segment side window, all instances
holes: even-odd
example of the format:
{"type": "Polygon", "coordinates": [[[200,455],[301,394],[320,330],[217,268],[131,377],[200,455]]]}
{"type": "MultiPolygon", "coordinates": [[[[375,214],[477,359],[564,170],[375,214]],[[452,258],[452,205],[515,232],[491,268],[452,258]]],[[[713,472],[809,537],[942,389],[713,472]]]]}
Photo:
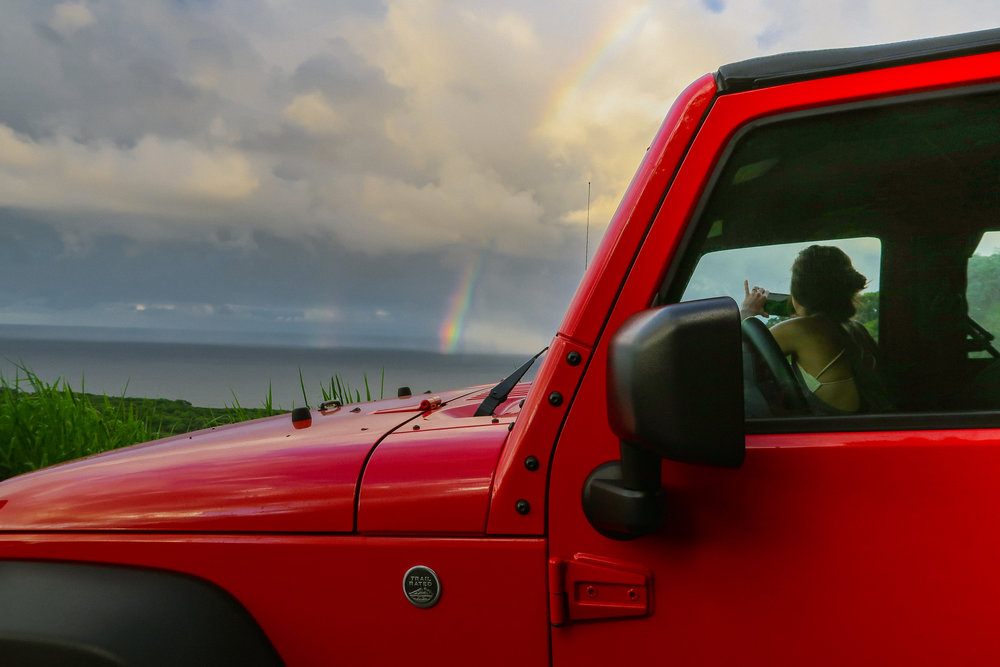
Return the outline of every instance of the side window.
{"type": "MultiPolygon", "coordinates": [[[[759,317],[769,328],[793,315],[780,300],[790,295],[791,267],[799,253],[815,243],[793,243],[726,250],[708,253],[700,258],[680,300],[687,301],[724,295],[730,296],[739,303],[744,299],[744,280],[748,280],[751,286],[760,285],[776,295],[774,313],[759,317]]],[[[878,341],[879,283],[881,255],[881,242],[875,238],[817,240],[815,244],[837,247],[852,260],[853,265],[867,281],[854,300],[855,312],[852,319],[862,324],[874,340],[878,341]]],[[[996,302],[998,320],[1000,324],[1000,301],[996,302]]],[[[1000,293],[1000,282],[996,287],[1000,293]]]]}
{"type": "MultiPolygon", "coordinates": [[[[863,385],[859,373],[870,373],[880,382],[880,356],[877,351],[879,320],[879,284],[882,246],[879,239],[868,237],[749,247],[711,252],[700,257],[681,298],[685,301],[723,295],[730,296],[739,303],[745,300],[747,287],[766,290],[760,314],[742,313],[750,318],[755,317],[776,334],[774,342],[785,348],[795,342],[782,339],[779,333],[794,325],[777,326],[797,317],[803,318],[797,325],[810,320],[797,348],[782,350],[780,356],[768,366],[764,350],[746,349],[744,366],[746,413],[748,417],[765,417],[811,413],[826,415],[888,409],[888,387],[863,385]],[[843,311],[834,313],[814,312],[792,302],[792,266],[803,267],[799,258],[817,254],[817,246],[829,255],[843,258],[858,281],[852,285],[840,288],[841,277],[828,269],[813,277],[820,289],[836,293],[830,296],[843,311]],[[868,346],[855,343],[850,327],[862,328],[870,340],[868,346]],[[861,396],[860,391],[879,392],[879,396],[861,396]],[[783,372],[787,383],[781,386],[783,372]],[[870,368],[860,367],[869,362],[870,368]]],[[[825,304],[813,301],[814,310],[825,304]]],[[[767,336],[760,327],[759,336],[767,336]]]]}
{"type": "Polygon", "coordinates": [[[994,232],[1000,213],[1000,91],[985,88],[971,93],[943,93],[792,114],[756,122],[737,135],[722,157],[699,208],[680,264],[668,276],[659,298],[664,303],[727,295],[744,305],[746,417],[770,420],[792,417],[847,418],[866,414],[918,420],[922,426],[949,426],[974,425],[974,416],[964,421],[956,413],[1000,410],[1000,328],[1000,232],[994,232]],[[781,306],[747,291],[744,284],[791,296],[791,317],[774,317],[781,306]]]}

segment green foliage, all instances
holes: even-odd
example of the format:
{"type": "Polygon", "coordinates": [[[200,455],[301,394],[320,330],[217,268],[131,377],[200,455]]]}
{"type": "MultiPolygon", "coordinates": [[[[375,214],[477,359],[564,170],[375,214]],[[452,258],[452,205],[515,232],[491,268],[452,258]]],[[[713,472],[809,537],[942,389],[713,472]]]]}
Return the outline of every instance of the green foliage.
{"type": "Polygon", "coordinates": [[[968,262],[967,287],[968,312],[970,317],[990,332],[996,335],[1000,335],[1000,253],[987,256],[973,255],[968,262]]]}
{"type": "Polygon", "coordinates": [[[856,313],[854,319],[862,324],[875,341],[878,342],[879,310],[879,304],[880,292],[867,292],[859,295],[856,300],[856,313]]]}
{"type": "MultiPolygon", "coordinates": [[[[235,423],[260,418],[267,417],[286,412],[280,408],[274,408],[273,401],[272,388],[269,382],[267,394],[261,408],[249,409],[243,407],[233,391],[233,405],[227,404],[224,413],[217,416],[211,408],[199,408],[191,406],[187,401],[174,401],[188,405],[186,412],[191,419],[191,427],[174,431],[177,434],[221,424],[235,423]]],[[[139,400],[155,400],[153,399],[135,399],[139,400]]]]}
{"type": "MultiPolygon", "coordinates": [[[[197,407],[184,400],[178,400],[99,395],[76,392],[62,378],[49,385],[22,364],[16,366],[16,377],[11,381],[0,374],[0,479],[70,460],[129,445],[210,427],[276,415],[286,411],[274,405],[271,385],[260,408],[244,408],[233,393],[233,403],[222,409],[197,407]]],[[[345,404],[362,400],[361,390],[354,390],[339,376],[333,375],[328,387],[319,386],[324,400],[339,400],[345,404]]],[[[377,397],[373,395],[368,379],[364,374],[364,400],[380,399],[384,394],[384,369],[377,397]]],[[[308,406],[305,385],[300,371],[300,382],[304,400],[308,406]]]]}
{"type": "MultiPolygon", "coordinates": [[[[344,405],[362,401],[360,390],[352,390],[349,384],[338,375],[330,377],[329,386],[321,386],[321,391],[324,402],[334,400],[338,401],[344,405]]],[[[364,401],[384,398],[384,383],[385,371],[383,366],[381,377],[378,396],[373,396],[367,375],[363,372],[363,379],[365,392],[364,401]]],[[[305,390],[303,385],[303,395],[305,399],[305,390]]],[[[301,368],[300,370],[300,383],[301,381],[301,368]]]]}
{"type": "Polygon", "coordinates": [[[89,398],[73,391],[63,379],[49,385],[25,367],[19,366],[12,382],[0,374],[0,479],[57,463],[152,439],[154,434],[147,421],[136,415],[130,406],[105,396],[89,398]]]}
{"type": "Polygon", "coordinates": [[[138,443],[218,425],[278,414],[271,404],[270,388],[263,409],[243,409],[237,402],[223,410],[195,407],[183,400],[137,398],[89,394],[75,391],[63,378],[48,384],[24,365],[17,365],[15,377],[11,380],[0,374],[0,479],[70,460],[138,443]]]}

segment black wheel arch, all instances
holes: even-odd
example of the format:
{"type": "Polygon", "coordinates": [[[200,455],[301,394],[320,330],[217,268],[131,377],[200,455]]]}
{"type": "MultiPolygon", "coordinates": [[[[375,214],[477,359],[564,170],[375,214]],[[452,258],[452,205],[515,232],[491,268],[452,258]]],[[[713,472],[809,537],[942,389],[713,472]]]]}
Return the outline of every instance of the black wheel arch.
{"type": "Polygon", "coordinates": [[[176,572],[127,566],[72,562],[0,560],[0,656],[16,665],[79,665],[107,667],[113,665],[282,665],[282,660],[255,619],[232,595],[208,581],[176,572]]]}

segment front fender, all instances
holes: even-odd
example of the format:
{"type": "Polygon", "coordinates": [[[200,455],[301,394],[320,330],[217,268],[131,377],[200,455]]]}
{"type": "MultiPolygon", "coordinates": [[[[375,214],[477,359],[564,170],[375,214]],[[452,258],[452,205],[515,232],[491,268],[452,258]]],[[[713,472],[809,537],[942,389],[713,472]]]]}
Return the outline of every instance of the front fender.
{"type": "Polygon", "coordinates": [[[102,666],[121,665],[281,665],[281,659],[253,617],[229,593],[204,580],[172,572],[139,568],[80,563],[35,561],[0,561],[0,655],[14,664],[45,665],[65,664],[102,666]]]}

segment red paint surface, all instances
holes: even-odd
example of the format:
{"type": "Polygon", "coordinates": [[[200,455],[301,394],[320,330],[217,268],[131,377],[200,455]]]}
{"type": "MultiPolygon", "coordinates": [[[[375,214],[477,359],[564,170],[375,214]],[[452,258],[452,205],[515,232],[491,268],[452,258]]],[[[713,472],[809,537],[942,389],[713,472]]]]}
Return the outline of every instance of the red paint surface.
{"type": "MultiPolygon", "coordinates": [[[[250,532],[293,531],[350,532],[354,529],[354,503],[361,467],[376,441],[386,432],[419,415],[419,397],[367,403],[358,414],[343,408],[325,412],[313,411],[312,427],[295,429],[288,415],[212,429],[118,450],[11,479],[0,485],[0,530],[246,531],[250,532]]],[[[467,392],[446,393],[446,401],[467,392]]]]}
{"type": "Polygon", "coordinates": [[[508,434],[507,423],[491,424],[488,417],[482,426],[458,429],[432,430],[423,425],[420,431],[404,431],[388,436],[378,447],[366,467],[361,487],[358,514],[358,531],[364,534],[452,534],[483,535],[485,531],[492,481],[500,450],[508,434]]]}
{"type": "MultiPolygon", "coordinates": [[[[1000,552],[1000,488],[1000,431],[900,435],[887,444],[882,434],[842,435],[846,445],[834,445],[838,434],[755,437],[741,470],[718,470],[668,463],[662,468],[668,506],[667,527],[660,533],[623,544],[597,536],[577,513],[553,524],[552,554],[563,554],[585,547],[604,555],[648,564],[654,571],[655,613],[648,618],[612,623],[581,624],[552,631],[557,664],[572,664],[586,655],[591,660],[613,659],[613,644],[655,636],[679,663],[708,665],[843,664],[977,664],[1000,649],[995,623],[1000,619],[1000,574],[994,564],[1000,552]]],[[[582,475],[587,469],[556,457],[558,470],[570,465],[582,475]]],[[[554,479],[554,490],[563,493],[576,484],[554,479]]],[[[576,504],[559,502],[568,514],[576,504]]]]}
{"type": "Polygon", "coordinates": [[[140,565],[187,573],[214,583],[229,591],[256,619],[289,667],[341,665],[396,665],[431,666],[464,664],[529,667],[549,664],[545,545],[543,540],[370,538],[355,536],[292,535],[190,535],[50,534],[0,534],[0,552],[7,558],[42,558],[140,565]],[[438,574],[442,589],[439,603],[430,609],[420,609],[407,602],[402,589],[403,574],[414,565],[426,565],[438,574]]]}
{"type": "Polygon", "coordinates": [[[498,405],[492,416],[474,417],[475,410],[489,394],[490,386],[423,414],[407,429],[402,429],[386,438],[375,451],[366,467],[360,493],[358,513],[358,531],[367,534],[392,534],[481,535],[485,533],[497,460],[510,434],[510,425],[522,414],[521,403],[529,393],[530,384],[519,384],[514,387],[505,401],[498,405]]]}
{"type": "Polygon", "coordinates": [[[551,453],[558,433],[577,387],[586,368],[587,350],[559,336],[551,343],[543,364],[535,378],[500,457],[492,495],[487,532],[494,535],[544,535],[546,527],[545,505],[551,453]],[[526,500],[531,508],[525,515],[515,509],[519,500],[526,500]],[[579,353],[582,361],[575,366],[566,361],[571,352],[579,353]],[[532,471],[526,464],[528,457],[534,457],[540,466],[532,471]],[[554,391],[562,397],[561,405],[555,405],[549,400],[554,391]]]}

